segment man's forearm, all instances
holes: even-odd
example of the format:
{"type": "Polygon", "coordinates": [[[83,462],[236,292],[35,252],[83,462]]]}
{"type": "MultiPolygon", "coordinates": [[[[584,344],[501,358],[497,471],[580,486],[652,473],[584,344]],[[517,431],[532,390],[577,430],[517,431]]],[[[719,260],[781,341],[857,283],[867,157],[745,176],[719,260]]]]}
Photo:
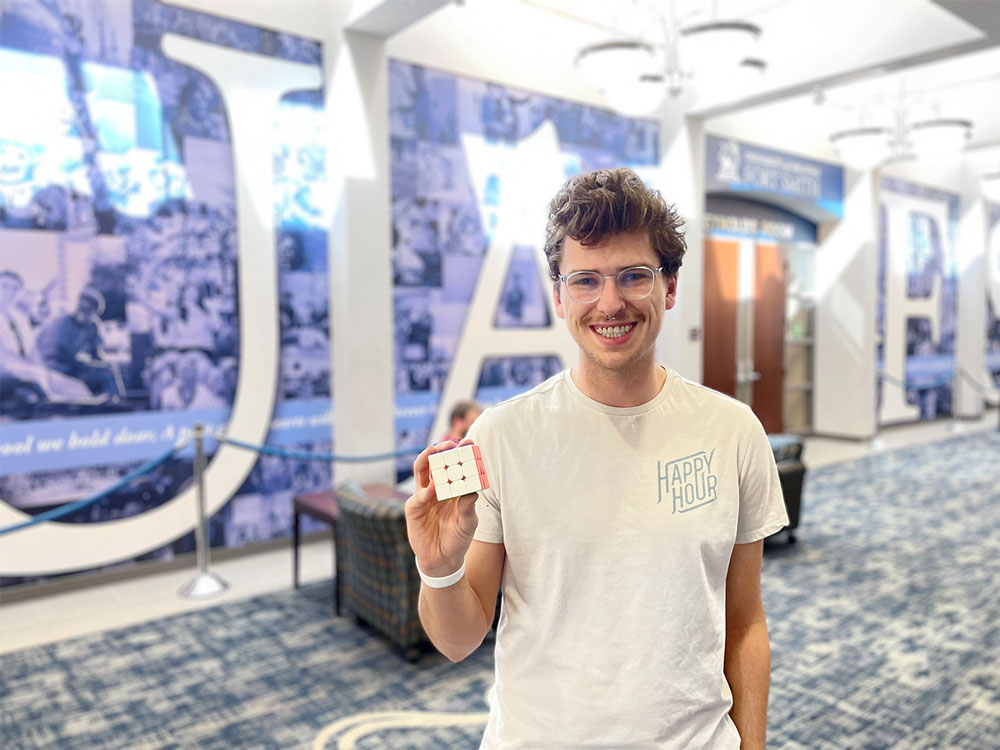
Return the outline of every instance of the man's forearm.
{"type": "Polygon", "coordinates": [[[471,586],[467,576],[452,586],[437,589],[421,584],[418,608],[421,622],[427,635],[438,650],[452,661],[461,661],[478,648],[490,628],[491,620],[482,603],[471,586]]]}
{"type": "Polygon", "coordinates": [[[727,632],[724,667],[725,674],[733,694],[733,705],[730,715],[741,736],[741,750],[762,750],[765,746],[767,708],[770,673],[770,657],[769,640],[766,622],[762,620],[750,624],[742,630],[727,632]]]}

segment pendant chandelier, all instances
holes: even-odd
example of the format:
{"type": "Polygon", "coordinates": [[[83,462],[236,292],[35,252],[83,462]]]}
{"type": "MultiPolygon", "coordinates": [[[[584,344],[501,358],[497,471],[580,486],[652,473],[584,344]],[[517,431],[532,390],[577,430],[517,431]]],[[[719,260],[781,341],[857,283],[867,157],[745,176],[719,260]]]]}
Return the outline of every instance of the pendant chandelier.
{"type": "Polygon", "coordinates": [[[756,48],[763,31],[760,26],[747,20],[727,18],[696,19],[688,22],[676,20],[672,4],[669,18],[663,14],[657,3],[636,1],[629,5],[633,27],[637,17],[643,21],[631,35],[627,33],[582,47],[573,62],[588,81],[604,95],[614,109],[625,114],[636,115],[653,113],[669,97],[676,98],[691,90],[703,92],[713,87],[739,88],[744,92],[754,90],[767,67],[756,48]]]}
{"type": "MultiPolygon", "coordinates": [[[[946,162],[959,157],[971,135],[973,124],[971,120],[954,117],[930,116],[915,114],[917,95],[906,95],[901,89],[894,106],[887,108],[883,105],[881,119],[876,124],[841,130],[830,135],[829,140],[838,156],[849,166],[858,169],[872,169],[892,161],[912,159],[928,162],[946,162]]],[[[864,108],[843,108],[851,118],[864,113],[864,108]]]]}

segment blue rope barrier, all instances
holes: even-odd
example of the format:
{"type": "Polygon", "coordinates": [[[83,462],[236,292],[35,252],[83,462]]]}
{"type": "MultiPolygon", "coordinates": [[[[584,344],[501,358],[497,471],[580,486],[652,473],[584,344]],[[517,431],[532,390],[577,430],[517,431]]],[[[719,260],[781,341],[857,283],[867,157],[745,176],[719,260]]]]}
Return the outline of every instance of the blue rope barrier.
{"type": "Polygon", "coordinates": [[[33,516],[29,519],[0,529],[0,536],[12,532],[47,521],[53,520],[72,513],[96,502],[126,486],[137,478],[151,471],[185,447],[186,442],[175,446],[168,451],[125,475],[116,483],[94,495],[33,516]]]}
{"type": "Polygon", "coordinates": [[[314,453],[288,450],[268,445],[257,445],[242,441],[223,435],[213,435],[213,439],[242,449],[251,450],[264,454],[304,460],[317,460],[334,462],[353,463],[367,462],[414,455],[420,453],[422,449],[404,449],[387,453],[359,456],[346,456],[327,453],[314,453]]]}
{"type": "Polygon", "coordinates": [[[903,381],[883,371],[879,371],[879,376],[893,384],[903,388],[916,390],[920,391],[925,390],[933,390],[952,381],[954,377],[954,373],[950,373],[929,383],[922,383],[915,381],[903,381]]]}
{"type": "Polygon", "coordinates": [[[958,374],[970,385],[985,399],[993,393],[985,387],[969,374],[967,370],[963,367],[959,366],[958,370],[958,374]]]}

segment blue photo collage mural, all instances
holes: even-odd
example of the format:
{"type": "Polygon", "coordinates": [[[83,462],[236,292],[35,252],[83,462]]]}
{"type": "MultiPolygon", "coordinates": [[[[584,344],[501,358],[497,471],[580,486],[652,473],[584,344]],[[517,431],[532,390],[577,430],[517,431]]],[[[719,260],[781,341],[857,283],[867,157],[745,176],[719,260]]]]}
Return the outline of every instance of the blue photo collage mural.
{"type": "MultiPolygon", "coordinates": [[[[197,421],[224,426],[232,402],[239,365],[235,196],[229,125],[219,92],[211,79],[162,55],[161,36],[170,32],[258,54],[321,65],[320,44],[149,0],[82,3],[59,0],[3,0],[0,21],[0,85],[4,98],[0,127],[0,413],[6,457],[0,469],[0,500],[32,515],[96,493],[169,447],[197,421]]],[[[281,144],[274,156],[281,334],[280,391],[270,442],[305,451],[331,451],[330,348],[326,229],[329,223],[321,91],[294,92],[283,99],[276,124],[281,144]]],[[[270,456],[260,459],[243,488],[211,522],[211,544],[234,547],[290,534],[290,495],[331,486],[330,464],[270,456]]],[[[114,495],[59,520],[60,524],[104,522],[143,513],[171,499],[192,477],[189,452],[171,460],[114,495]]],[[[194,548],[191,534],[140,558],[167,559],[194,548]]]]}
{"type": "Polygon", "coordinates": [[[987,284],[987,319],[985,364],[992,381],[993,386],[1000,389],[1000,205],[989,204],[987,218],[986,278],[987,284]]]}
{"type": "MultiPolygon", "coordinates": [[[[659,124],[652,120],[623,117],[608,110],[397,61],[390,61],[391,184],[396,381],[397,447],[418,450],[442,437],[429,434],[438,408],[450,409],[452,404],[439,404],[475,290],[502,214],[509,218],[515,194],[529,188],[506,168],[546,127],[555,130],[548,152],[563,179],[583,171],[624,165],[639,169],[659,162],[659,124]]],[[[547,299],[552,288],[541,283],[537,264],[546,262],[540,248],[544,237],[545,204],[556,188],[539,200],[522,242],[515,242],[490,322],[496,328],[538,328],[552,325],[547,299]]],[[[462,395],[489,405],[533,387],[569,364],[550,354],[484,357],[476,391],[462,395]]],[[[412,456],[398,459],[399,479],[411,473],[412,456]]]]}
{"type": "Polygon", "coordinates": [[[877,380],[876,398],[884,421],[899,421],[903,413],[897,409],[887,417],[882,403],[889,397],[899,397],[888,389],[901,390],[903,402],[911,407],[913,418],[926,420],[952,414],[952,382],[957,376],[955,356],[958,280],[956,245],[959,197],[955,194],[889,177],[881,177],[881,193],[876,318],[877,341],[876,364],[880,373],[890,373],[893,368],[887,360],[890,339],[902,337],[903,368],[896,376],[885,374],[877,380]],[[893,283],[893,276],[900,276],[902,284],[893,283]]]}

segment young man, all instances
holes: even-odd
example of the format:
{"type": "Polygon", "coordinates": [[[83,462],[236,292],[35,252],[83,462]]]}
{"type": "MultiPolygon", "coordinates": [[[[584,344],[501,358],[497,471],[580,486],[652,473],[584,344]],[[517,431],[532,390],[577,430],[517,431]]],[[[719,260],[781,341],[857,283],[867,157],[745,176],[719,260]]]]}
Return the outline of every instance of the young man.
{"type": "Polygon", "coordinates": [[[769,642],[760,594],[761,540],[787,524],[776,468],[763,428],[746,406],[678,376],[655,362],[654,347],[664,313],[675,305],[678,273],[685,247],[677,215],[629,169],[582,174],[568,181],[551,202],[546,244],[557,310],[580,349],[579,363],[532,390],[484,412],[469,433],[482,451],[491,487],[480,494],[438,503],[428,472],[429,447],[415,461],[416,492],[407,503],[408,534],[424,581],[420,596],[421,621],[435,645],[452,660],[463,659],[479,645],[492,624],[497,591],[502,582],[503,604],[497,631],[496,676],[482,748],[657,748],[730,750],[764,747],[769,670],[769,642]]]}
{"type": "Polygon", "coordinates": [[[472,425],[482,412],[482,408],[476,401],[463,400],[455,404],[450,414],[450,427],[448,433],[438,442],[449,441],[457,443],[464,439],[472,425]]]}

